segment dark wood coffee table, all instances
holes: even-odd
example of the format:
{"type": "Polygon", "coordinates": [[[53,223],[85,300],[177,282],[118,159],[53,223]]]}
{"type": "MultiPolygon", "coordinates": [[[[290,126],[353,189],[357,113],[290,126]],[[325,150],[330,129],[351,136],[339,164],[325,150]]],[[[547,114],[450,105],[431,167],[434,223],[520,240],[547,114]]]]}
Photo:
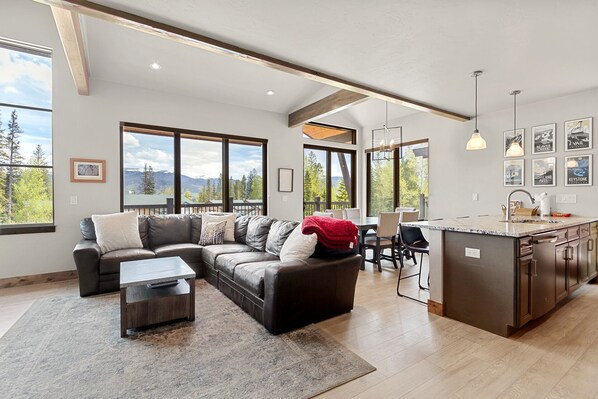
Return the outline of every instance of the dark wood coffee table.
{"type": "Polygon", "coordinates": [[[186,318],[190,321],[195,320],[195,272],[179,257],[169,257],[123,262],[120,267],[120,297],[121,319],[121,337],[127,336],[127,329],[141,327],[186,318]],[[157,288],[151,286],[175,281],[179,283],[175,285],[168,285],[157,288]]]}

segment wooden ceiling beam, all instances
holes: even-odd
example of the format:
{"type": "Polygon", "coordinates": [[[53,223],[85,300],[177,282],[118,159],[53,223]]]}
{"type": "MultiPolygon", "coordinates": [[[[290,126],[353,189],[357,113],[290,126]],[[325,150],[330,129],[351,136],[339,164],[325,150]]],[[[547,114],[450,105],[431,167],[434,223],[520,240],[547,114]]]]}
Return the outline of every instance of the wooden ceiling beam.
{"type": "Polygon", "coordinates": [[[34,1],[54,7],[59,7],[81,14],[97,18],[129,28],[171,40],[176,42],[271,68],[346,90],[433,114],[460,121],[467,121],[470,117],[415,100],[326,73],[263,54],[173,26],[123,11],[101,5],[85,0],[36,0],[34,1]]]}
{"type": "Polygon", "coordinates": [[[89,69],[80,26],[79,16],[76,12],[63,8],[51,6],[51,9],[57,28],[66,56],[71,73],[79,95],[89,95],[89,69]]]}
{"type": "Polygon", "coordinates": [[[292,128],[313,120],[338,112],[351,106],[364,101],[369,97],[366,95],[346,90],[339,90],[339,91],[291,113],[288,117],[288,126],[292,128]]]}

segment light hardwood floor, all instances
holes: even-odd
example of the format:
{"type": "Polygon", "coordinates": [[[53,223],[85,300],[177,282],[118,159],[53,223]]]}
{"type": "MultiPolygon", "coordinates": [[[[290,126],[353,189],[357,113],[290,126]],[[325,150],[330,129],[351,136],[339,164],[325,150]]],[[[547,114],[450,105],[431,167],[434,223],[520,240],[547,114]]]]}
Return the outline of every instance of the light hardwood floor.
{"type": "MultiPolygon", "coordinates": [[[[374,272],[370,263],[359,275],[354,311],[317,324],[341,343],[377,367],[376,371],[323,394],[317,398],[531,398],[598,398],[598,285],[587,285],[578,290],[566,304],[509,339],[503,338],[452,320],[429,314],[425,306],[396,296],[397,271],[386,262],[382,273],[374,272]]],[[[78,295],[76,280],[28,286],[0,289],[0,337],[9,329],[36,299],[57,295],[78,295]]],[[[405,284],[405,293],[417,295],[416,279],[408,279],[405,284]]],[[[426,294],[421,292],[421,298],[426,300],[426,294]]]]}

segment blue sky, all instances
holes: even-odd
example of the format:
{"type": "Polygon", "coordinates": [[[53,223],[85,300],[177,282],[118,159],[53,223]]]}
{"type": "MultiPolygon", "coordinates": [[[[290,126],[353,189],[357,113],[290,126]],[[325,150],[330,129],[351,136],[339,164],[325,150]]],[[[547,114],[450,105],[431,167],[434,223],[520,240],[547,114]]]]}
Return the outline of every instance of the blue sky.
{"type": "MultiPolygon", "coordinates": [[[[52,62],[51,58],[24,53],[0,47],[0,102],[44,108],[52,108],[52,62]]],[[[47,112],[17,109],[18,122],[23,133],[20,135],[21,153],[26,163],[38,144],[42,145],[47,161],[51,164],[52,150],[52,114],[47,112]]],[[[10,115],[14,108],[8,107],[0,107],[0,120],[2,124],[2,129],[6,130],[10,115]]]]}
{"type": "MultiPolygon", "coordinates": [[[[174,141],[172,137],[124,132],[124,167],[130,169],[143,170],[145,164],[151,165],[154,170],[174,172],[174,141]]],[[[222,142],[181,138],[182,174],[194,178],[218,178],[222,170],[222,142]]],[[[254,167],[261,176],[262,168],[262,150],[261,146],[246,145],[230,143],[229,147],[230,163],[229,167],[231,175],[234,179],[241,179],[243,175],[247,176],[254,167]]]]}

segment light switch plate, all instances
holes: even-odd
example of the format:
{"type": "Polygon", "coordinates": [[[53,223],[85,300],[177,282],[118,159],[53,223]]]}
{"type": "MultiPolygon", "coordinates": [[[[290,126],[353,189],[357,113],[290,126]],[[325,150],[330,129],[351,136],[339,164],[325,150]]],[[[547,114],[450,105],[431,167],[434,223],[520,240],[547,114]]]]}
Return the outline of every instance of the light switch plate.
{"type": "Polygon", "coordinates": [[[479,199],[479,194],[477,193],[473,193],[472,196],[472,200],[474,201],[478,201],[479,199]]]}
{"type": "Polygon", "coordinates": [[[78,203],[78,197],[76,196],[70,196],[70,204],[73,205],[77,205],[78,203]]]}
{"type": "Polygon", "coordinates": [[[288,202],[288,197],[287,195],[283,195],[282,198],[282,202],[288,202]]]}
{"type": "Polygon", "coordinates": [[[468,257],[475,258],[479,259],[481,255],[480,250],[481,249],[470,248],[466,247],[465,250],[465,256],[468,257]]]}
{"type": "Polygon", "coordinates": [[[577,203],[577,198],[576,194],[561,194],[557,196],[557,198],[556,202],[559,203],[568,203],[572,204],[577,203]]]}

